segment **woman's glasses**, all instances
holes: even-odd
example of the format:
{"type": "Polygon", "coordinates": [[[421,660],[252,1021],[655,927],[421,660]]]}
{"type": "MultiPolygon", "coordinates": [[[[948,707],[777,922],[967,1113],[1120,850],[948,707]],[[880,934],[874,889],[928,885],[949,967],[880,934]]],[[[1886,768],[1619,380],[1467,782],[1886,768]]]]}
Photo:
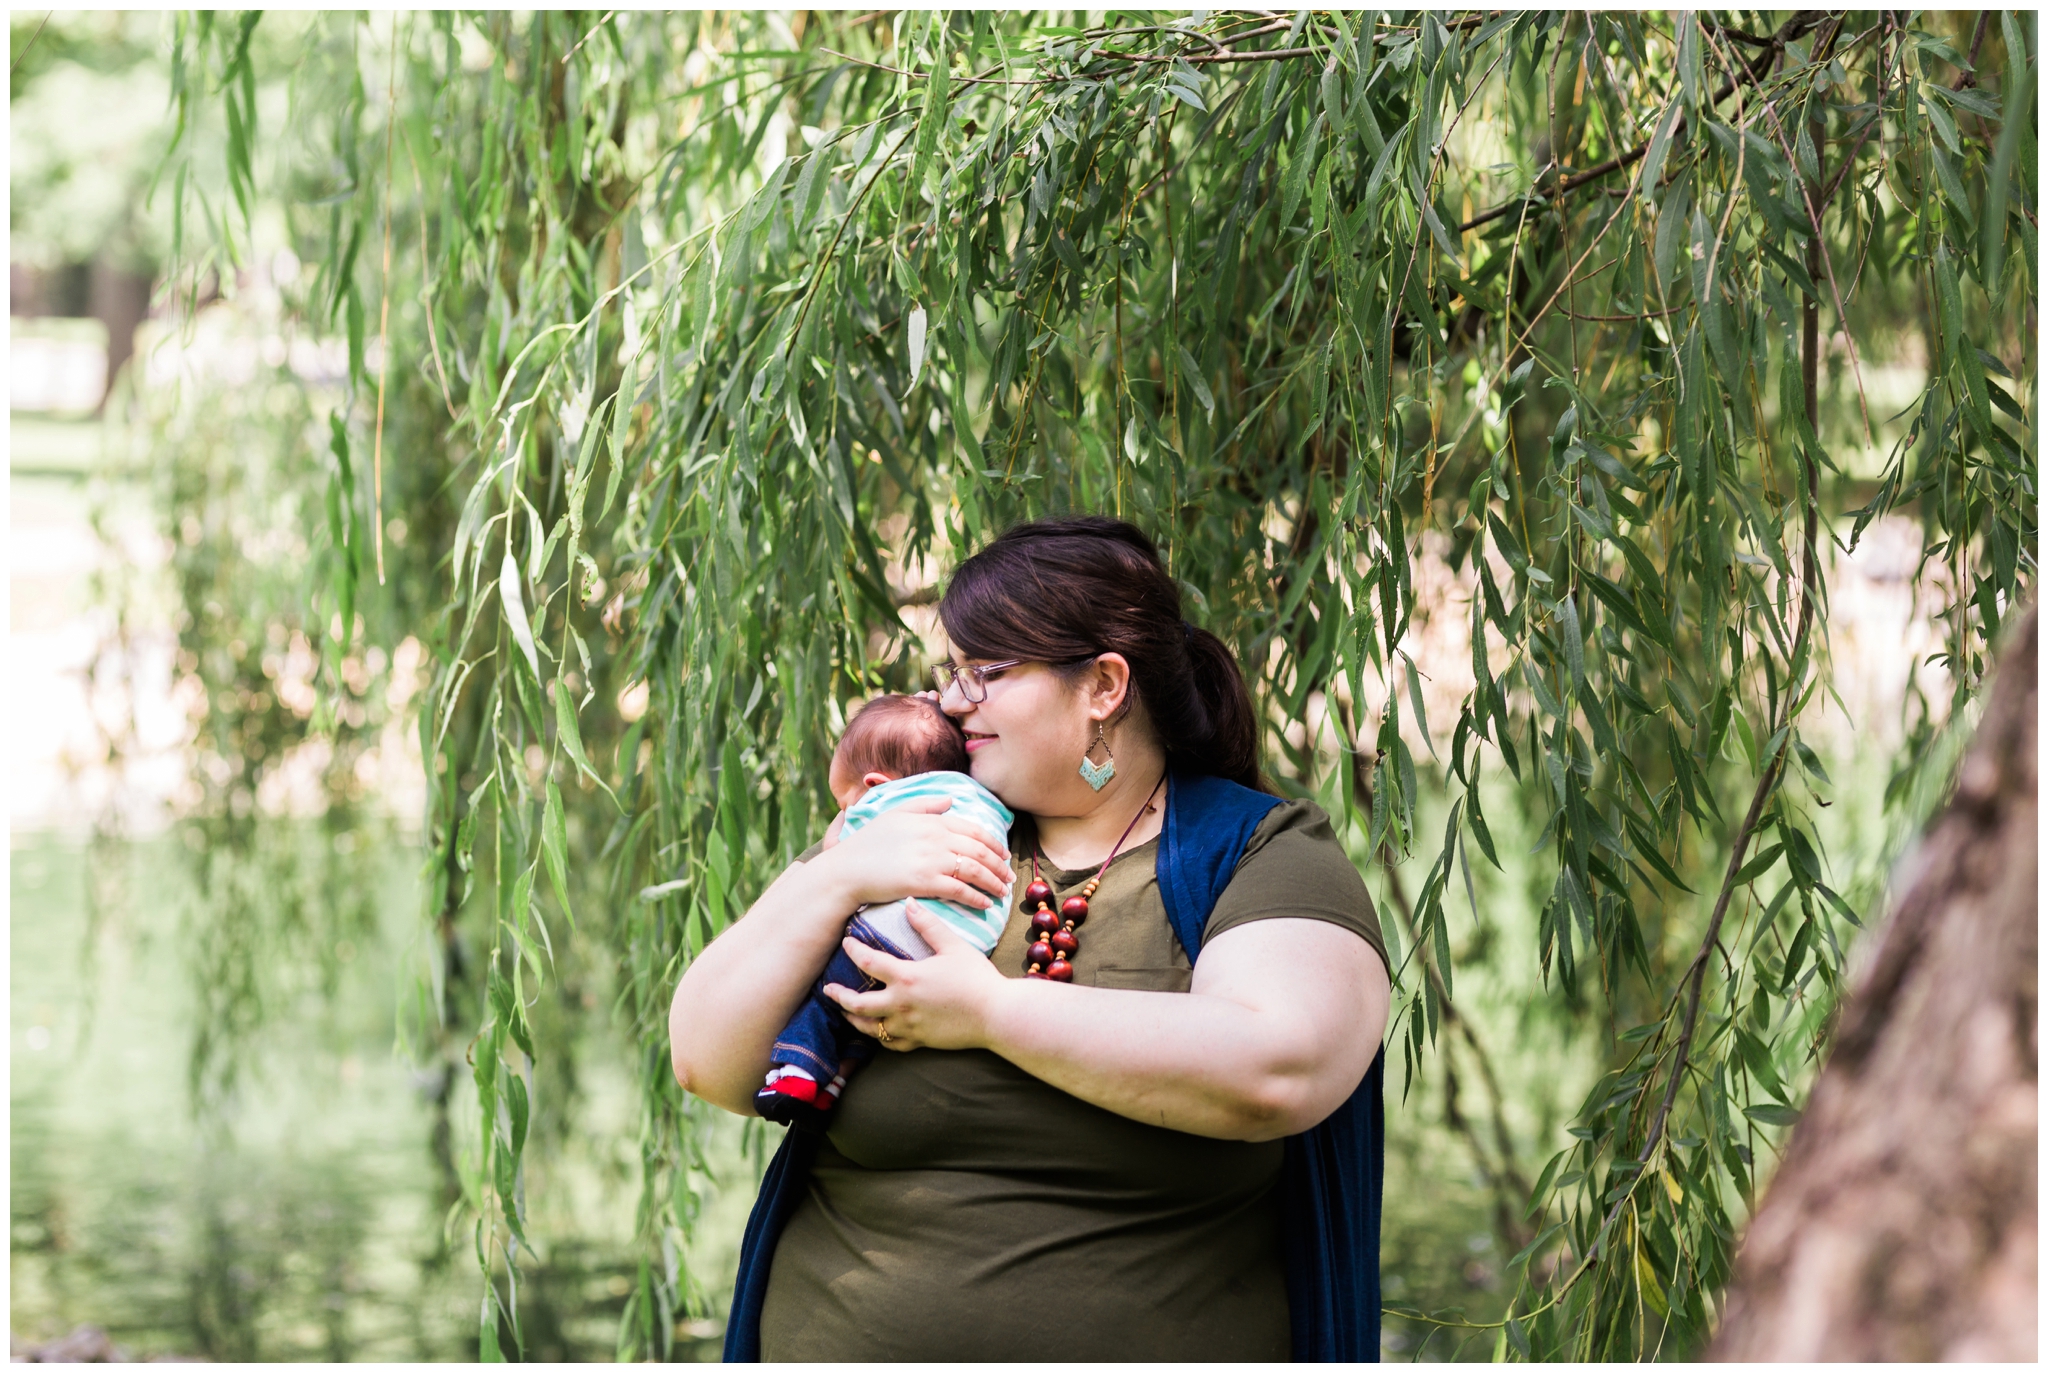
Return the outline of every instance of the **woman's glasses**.
{"type": "Polygon", "coordinates": [[[949,662],[935,665],[932,670],[932,677],[939,692],[943,695],[949,687],[957,685],[966,701],[977,705],[987,699],[987,683],[988,679],[1029,660],[1015,659],[977,666],[961,667],[949,662]]]}
{"type": "MultiPolygon", "coordinates": [[[[958,685],[965,700],[971,704],[978,704],[987,700],[987,684],[989,679],[1015,667],[1039,660],[1013,659],[978,666],[962,667],[949,662],[935,665],[932,669],[933,681],[942,697],[950,686],[958,685]]],[[[1094,661],[1095,654],[1050,664],[1057,670],[1075,667],[1094,661]]]]}

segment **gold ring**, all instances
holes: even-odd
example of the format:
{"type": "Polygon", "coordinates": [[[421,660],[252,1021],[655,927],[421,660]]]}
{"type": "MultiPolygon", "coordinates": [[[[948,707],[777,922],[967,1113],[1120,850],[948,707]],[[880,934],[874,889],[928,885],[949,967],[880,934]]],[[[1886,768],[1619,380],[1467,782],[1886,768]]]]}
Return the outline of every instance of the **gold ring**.
{"type": "Polygon", "coordinates": [[[891,1036],[883,1022],[878,1022],[879,1036],[880,1042],[886,1044],[891,1042],[891,1036]]]}

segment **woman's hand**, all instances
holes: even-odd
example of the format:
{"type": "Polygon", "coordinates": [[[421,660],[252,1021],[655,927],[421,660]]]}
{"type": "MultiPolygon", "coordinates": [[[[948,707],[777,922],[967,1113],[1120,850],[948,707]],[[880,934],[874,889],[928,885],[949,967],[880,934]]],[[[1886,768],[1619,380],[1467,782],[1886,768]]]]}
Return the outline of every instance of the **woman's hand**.
{"type": "Polygon", "coordinates": [[[1010,891],[1015,881],[1006,853],[990,843],[980,829],[966,819],[945,815],[951,799],[932,798],[909,802],[886,813],[816,856],[812,863],[826,866],[845,894],[844,909],[914,897],[944,899],[972,909],[986,909],[1010,891]]]}
{"type": "MultiPolygon", "coordinates": [[[[896,808],[803,863],[792,864],[752,905],[746,915],[720,934],[690,962],[678,984],[669,1014],[671,1059],[679,1084],[699,1097],[738,1114],[753,1114],[753,1096],[769,1066],[772,1043],[842,938],[847,913],[857,906],[912,897],[944,898],[974,910],[988,907],[1014,884],[1006,853],[996,848],[967,820],[942,814],[950,802],[938,799],[896,808]]],[[[976,955],[986,972],[994,968],[976,955]]]]}
{"type": "Polygon", "coordinates": [[[912,900],[906,908],[911,925],[935,951],[931,957],[916,961],[900,960],[848,937],[842,947],[861,970],[888,985],[865,993],[827,983],[825,993],[840,1005],[853,1028],[881,1040],[883,1047],[903,1053],[916,1048],[958,1049],[988,1047],[988,1012],[993,1000],[1006,994],[1014,984],[941,918],[912,900]]]}

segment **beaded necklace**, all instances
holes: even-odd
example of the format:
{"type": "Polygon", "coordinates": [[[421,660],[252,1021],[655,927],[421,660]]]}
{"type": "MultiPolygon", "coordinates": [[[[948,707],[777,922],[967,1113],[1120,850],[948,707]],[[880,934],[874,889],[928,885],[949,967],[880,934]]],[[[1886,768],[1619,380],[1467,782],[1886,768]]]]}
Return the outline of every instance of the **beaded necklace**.
{"type": "Polygon", "coordinates": [[[1078,954],[1077,928],[1087,920],[1089,903],[1109,865],[1118,854],[1141,817],[1152,809],[1152,803],[1165,779],[1163,774],[1097,871],[1076,894],[1065,899],[1056,914],[1050,905],[1054,889],[1039,877],[1039,849],[1035,839],[1032,860],[1032,880],[1025,890],[1026,905],[1036,907],[1031,919],[1033,939],[1025,954],[1026,977],[1069,982],[1073,975],[1072,959],[1078,954]]]}

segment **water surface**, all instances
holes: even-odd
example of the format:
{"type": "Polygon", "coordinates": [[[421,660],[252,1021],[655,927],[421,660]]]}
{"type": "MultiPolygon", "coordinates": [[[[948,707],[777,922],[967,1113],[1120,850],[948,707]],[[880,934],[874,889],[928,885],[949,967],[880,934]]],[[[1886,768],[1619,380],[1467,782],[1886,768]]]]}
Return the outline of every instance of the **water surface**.
{"type": "MultiPolygon", "coordinates": [[[[321,968],[267,970],[258,977],[262,1012],[242,1051],[234,1087],[199,1110],[187,1078],[198,1020],[234,999],[195,985],[186,905],[194,896],[190,865],[175,838],[87,849],[50,838],[16,835],[11,867],[11,1328],[18,1341],[41,1342],[89,1322],[137,1356],[175,1354],[223,1360],[474,1360],[481,1289],[466,1225],[443,1238],[450,1182],[432,1151],[431,1077],[394,1049],[395,1005],[412,980],[405,962],[419,908],[409,850],[362,855],[354,875],[371,890],[372,925],[322,951],[321,968]]],[[[575,1109],[587,1128],[547,1164],[531,1226],[545,1258],[523,1274],[520,1297],[529,1355],[552,1359],[611,1359],[629,1277],[632,1209],[639,1185],[623,1052],[584,1054],[575,1109]]]]}

